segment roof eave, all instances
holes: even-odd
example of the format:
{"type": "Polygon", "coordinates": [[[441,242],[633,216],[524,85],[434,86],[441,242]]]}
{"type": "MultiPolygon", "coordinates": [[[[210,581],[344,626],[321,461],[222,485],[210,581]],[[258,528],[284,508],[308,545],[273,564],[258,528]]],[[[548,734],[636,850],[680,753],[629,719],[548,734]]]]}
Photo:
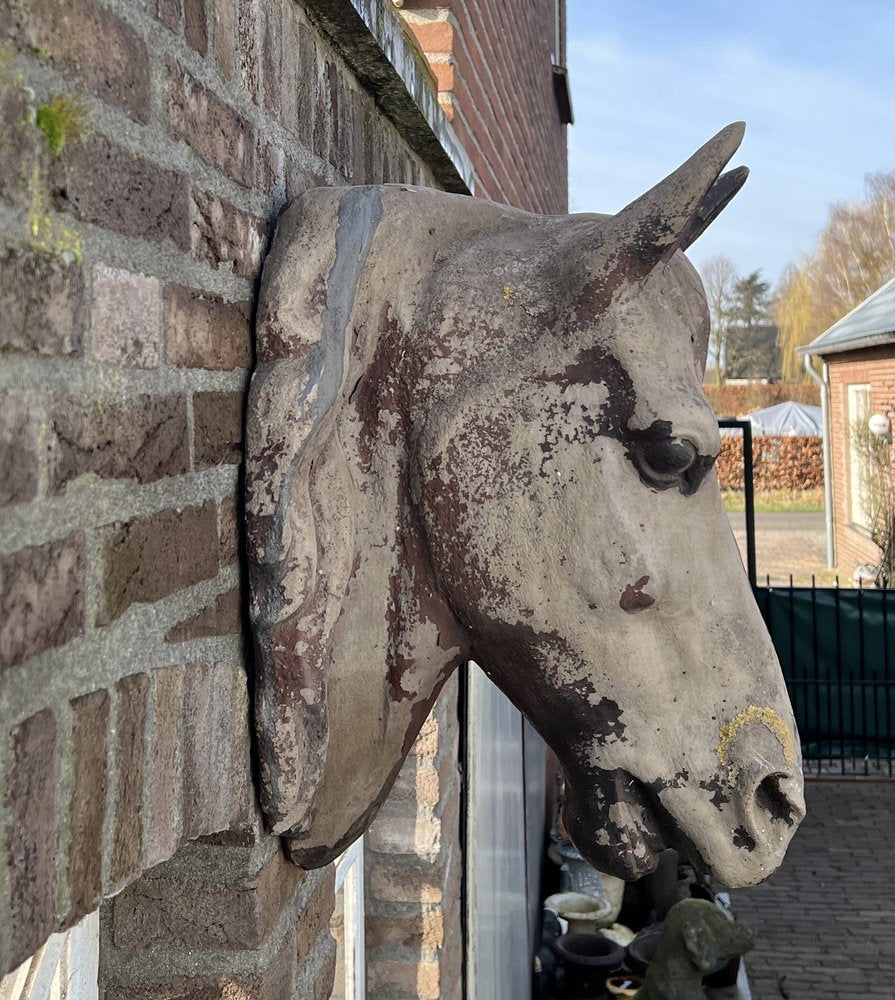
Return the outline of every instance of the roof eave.
{"type": "Polygon", "coordinates": [[[895,344],[895,331],[886,331],[839,343],[834,342],[827,345],[818,341],[796,349],[798,354],[817,356],[842,353],[873,347],[884,346],[888,344],[895,344]]]}

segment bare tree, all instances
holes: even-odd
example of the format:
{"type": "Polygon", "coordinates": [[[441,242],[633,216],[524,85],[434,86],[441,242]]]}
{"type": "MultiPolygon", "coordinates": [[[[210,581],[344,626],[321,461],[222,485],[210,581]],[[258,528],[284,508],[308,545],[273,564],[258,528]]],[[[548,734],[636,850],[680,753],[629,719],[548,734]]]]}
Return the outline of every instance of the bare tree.
{"type": "Polygon", "coordinates": [[[839,203],[831,206],[827,223],[813,252],[797,267],[786,269],[775,297],[775,316],[780,329],[780,342],[784,371],[794,373],[794,350],[815,338],[895,275],[895,171],[889,173],[871,174],[865,178],[866,199],[857,203],[839,203]]]}
{"type": "Polygon", "coordinates": [[[711,324],[709,358],[714,360],[716,382],[719,386],[723,384],[724,359],[727,337],[730,325],[730,314],[733,298],[733,289],[738,277],[735,266],[729,258],[723,255],[717,255],[706,261],[701,272],[701,276],[706,292],[711,324]]]}

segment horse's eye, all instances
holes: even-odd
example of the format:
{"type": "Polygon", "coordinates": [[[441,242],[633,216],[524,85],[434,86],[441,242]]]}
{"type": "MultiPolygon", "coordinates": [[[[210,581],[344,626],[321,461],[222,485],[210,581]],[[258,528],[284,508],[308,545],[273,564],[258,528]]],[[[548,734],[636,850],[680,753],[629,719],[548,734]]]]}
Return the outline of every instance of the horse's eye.
{"type": "Polygon", "coordinates": [[[677,486],[684,495],[690,495],[696,491],[713,463],[715,458],[700,455],[696,446],[691,440],[666,436],[650,440],[644,436],[631,444],[629,452],[641,478],[648,485],[661,491],[677,486]]]}
{"type": "Polygon", "coordinates": [[[649,470],[657,479],[677,479],[693,465],[698,455],[695,445],[687,440],[667,438],[659,441],[641,443],[639,450],[644,470],[649,470]]]}

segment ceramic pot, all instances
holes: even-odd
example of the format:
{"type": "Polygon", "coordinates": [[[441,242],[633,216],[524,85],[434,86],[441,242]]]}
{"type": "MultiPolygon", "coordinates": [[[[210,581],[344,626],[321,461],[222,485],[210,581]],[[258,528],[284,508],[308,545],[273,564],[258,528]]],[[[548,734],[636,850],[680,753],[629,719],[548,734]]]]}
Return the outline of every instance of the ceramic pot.
{"type": "Polygon", "coordinates": [[[655,955],[661,939],[663,928],[662,924],[655,924],[642,929],[626,947],[626,961],[627,967],[642,975],[655,955]]]}
{"type": "Polygon", "coordinates": [[[597,997],[604,995],[607,978],[619,969],[624,959],[625,949],[599,934],[569,933],[556,938],[554,946],[565,970],[565,996],[570,997],[597,997]]]}
{"type": "Polygon", "coordinates": [[[560,893],[549,896],[544,903],[544,908],[555,911],[563,920],[568,922],[569,933],[593,933],[614,921],[614,905],[605,898],[582,893],[560,893]]]}

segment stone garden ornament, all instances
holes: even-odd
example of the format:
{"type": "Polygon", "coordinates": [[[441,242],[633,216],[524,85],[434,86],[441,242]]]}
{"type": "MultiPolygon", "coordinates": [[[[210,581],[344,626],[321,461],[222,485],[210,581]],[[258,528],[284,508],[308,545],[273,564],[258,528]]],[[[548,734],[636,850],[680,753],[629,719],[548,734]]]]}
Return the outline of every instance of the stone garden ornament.
{"type": "Polygon", "coordinates": [[[582,855],[600,870],[632,879],[653,869],[658,852],[671,845],[731,887],[757,883],[777,867],[803,814],[799,746],[783,678],[722,509],[713,463],[720,447],[716,420],[700,389],[708,342],[708,315],[699,278],[683,254],[746,180],[743,168],[720,174],[744,134],[739,123],[722,131],[669,177],[616,215],[539,216],[477,199],[401,185],[309,190],[284,212],[264,272],[257,324],[258,361],[249,397],[246,508],[252,611],[257,653],[256,721],[264,812],[302,867],[324,866],[364,831],[374,818],[445,681],[460,664],[473,659],[532,722],[559,758],[566,778],[565,823],[582,855]]]}

